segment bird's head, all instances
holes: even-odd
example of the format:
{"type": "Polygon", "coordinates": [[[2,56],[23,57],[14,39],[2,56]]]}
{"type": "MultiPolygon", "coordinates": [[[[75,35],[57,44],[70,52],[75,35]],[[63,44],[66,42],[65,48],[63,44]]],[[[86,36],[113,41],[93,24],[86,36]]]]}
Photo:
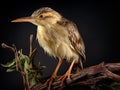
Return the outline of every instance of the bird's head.
{"type": "Polygon", "coordinates": [[[32,15],[28,17],[24,17],[13,20],[10,22],[28,22],[32,23],[36,25],[44,25],[48,23],[53,24],[60,20],[61,19],[61,15],[59,13],[52,9],[48,7],[44,7],[39,9],[35,11],[34,11],[32,15]]]}

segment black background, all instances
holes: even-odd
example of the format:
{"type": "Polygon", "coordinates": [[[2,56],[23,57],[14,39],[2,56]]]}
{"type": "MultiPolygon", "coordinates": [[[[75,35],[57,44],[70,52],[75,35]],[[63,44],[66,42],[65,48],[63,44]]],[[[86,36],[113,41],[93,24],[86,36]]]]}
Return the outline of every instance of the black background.
{"type": "MultiPolygon", "coordinates": [[[[60,1],[45,0],[41,1],[39,0],[39,2],[34,0],[34,1],[23,2],[21,1],[8,2],[8,1],[0,3],[0,44],[4,42],[5,43],[9,45],[15,44],[18,49],[22,48],[24,53],[27,54],[29,53],[29,36],[30,34],[34,34],[34,47],[35,47],[39,48],[39,51],[35,59],[35,63],[36,62],[40,60],[42,64],[46,66],[46,68],[44,71],[44,77],[50,76],[54,69],[58,61],[44,53],[43,49],[40,48],[38,44],[36,40],[36,26],[33,25],[29,23],[11,23],[10,21],[17,18],[31,15],[33,11],[41,7],[50,7],[54,9],[60,13],[65,17],[75,22],[77,25],[85,43],[87,60],[84,64],[84,68],[85,67],[97,64],[103,61],[107,62],[105,63],[112,62],[119,62],[120,58],[120,46],[119,41],[120,43],[120,37],[119,33],[120,27],[119,19],[120,13],[119,15],[120,9],[120,3],[116,2],[77,2],[70,0],[68,2],[60,1]]],[[[6,73],[5,71],[6,69],[0,66],[0,90],[7,90],[11,89],[12,90],[14,89],[19,90],[23,90],[22,78],[18,72],[6,73]]],[[[0,45],[0,63],[5,63],[13,59],[14,55],[11,51],[3,49],[0,45]]],[[[58,74],[64,74],[68,67],[68,63],[66,62],[65,61],[60,69],[58,74]]]]}

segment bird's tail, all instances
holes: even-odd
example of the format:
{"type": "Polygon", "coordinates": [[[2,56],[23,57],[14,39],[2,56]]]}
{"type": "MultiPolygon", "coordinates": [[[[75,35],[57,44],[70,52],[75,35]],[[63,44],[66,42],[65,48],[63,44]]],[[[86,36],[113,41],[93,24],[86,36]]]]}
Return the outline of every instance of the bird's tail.
{"type": "Polygon", "coordinates": [[[78,63],[75,63],[73,69],[74,72],[76,73],[81,71],[82,69],[83,71],[83,63],[81,57],[78,61],[78,63]]]}

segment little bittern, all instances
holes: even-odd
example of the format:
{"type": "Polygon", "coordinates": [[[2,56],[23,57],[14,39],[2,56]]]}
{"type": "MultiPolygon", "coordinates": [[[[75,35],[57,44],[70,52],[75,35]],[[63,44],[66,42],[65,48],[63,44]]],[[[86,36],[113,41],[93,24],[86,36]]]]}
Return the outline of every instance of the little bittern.
{"type": "Polygon", "coordinates": [[[61,79],[62,83],[66,78],[69,79],[70,79],[70,77],[71,71],[74,65],[76,65],[81,69],[83,69],[82,61],[85,60],[85,49],[84,44],[82,38],[79,33],[77,28],[76,24],[75,24],[71,21],[65,18],[60,14],[54,10],[48,7],[44,7],[39,9],[35,11],[34,11],[32,15],[28,17],[24,17],[13,20],[12,22],[29,22],[34,24],[37,25],[37,38],[40,45],[44,50],[46,52],[51,56],[57,57],[59,60],[59,61],[54,72],[53,73],[50,79],[46,81],[46,84],[50,84],[48,85],[50,86],[53,80],[57,75],[58,70],[61,65],[63,60],[66,60],[71,63],[69,68],[65,74],[63,75],[61,79]]]}

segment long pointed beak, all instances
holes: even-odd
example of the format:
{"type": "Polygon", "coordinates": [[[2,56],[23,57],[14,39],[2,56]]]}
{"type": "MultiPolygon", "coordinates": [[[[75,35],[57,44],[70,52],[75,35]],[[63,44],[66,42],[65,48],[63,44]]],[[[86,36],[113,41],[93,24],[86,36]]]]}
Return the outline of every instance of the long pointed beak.
{"type": "Polygon", "coordinates": [[[23,18],[19,18],[11,21],[12,22],[35,22],[36,19],[33,17],[21,17],[23,18]]]}

